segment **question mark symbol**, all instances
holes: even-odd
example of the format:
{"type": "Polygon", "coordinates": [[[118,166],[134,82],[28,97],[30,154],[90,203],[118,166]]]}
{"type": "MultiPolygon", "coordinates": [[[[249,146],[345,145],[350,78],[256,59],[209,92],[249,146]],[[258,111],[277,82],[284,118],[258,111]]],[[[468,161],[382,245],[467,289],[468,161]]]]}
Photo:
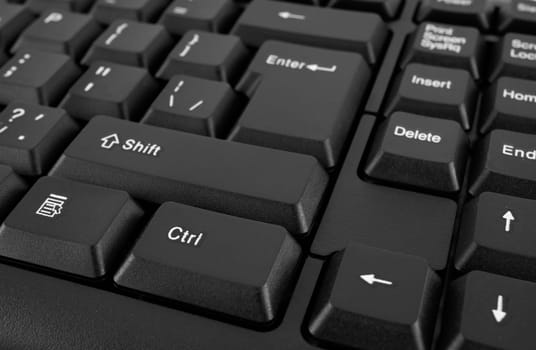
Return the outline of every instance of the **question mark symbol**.
{"type": "Polygon", "coordinates": [[[26,113],[24,109],[20,108],[17,108],[12,111],[13,114],[12,115],[9,119],[8,121],[11,123],[16,119],[21,117],[26,113]]]}

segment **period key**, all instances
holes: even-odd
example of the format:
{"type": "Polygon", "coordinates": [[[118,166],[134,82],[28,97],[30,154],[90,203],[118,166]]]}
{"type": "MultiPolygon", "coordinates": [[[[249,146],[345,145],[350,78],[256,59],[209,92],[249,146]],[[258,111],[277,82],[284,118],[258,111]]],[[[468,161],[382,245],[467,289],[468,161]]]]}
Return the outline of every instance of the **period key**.
{"type": "Polygon", "coordinates": [[[115,277],[115,282],[121,286],[218,312],[250,322],[259,324],[273,322],[281,313],[297,276],[298,261],[301,253],[300,247],[283,227],[230,216],[197,208],[169,202],[162,205],[149,224],[127,259],[115,277]]]}
{"type": "Polygon", "coordinates": [[[384,122],[374,143],[365,168],[365,173],[374,179],[418,187],[439,192],[456,192],[460,190],[465,167],[465,161],[468,144],[467,138],[459,124],[453,121],[439,119],[401,112],[397,112],[384,122]]]}

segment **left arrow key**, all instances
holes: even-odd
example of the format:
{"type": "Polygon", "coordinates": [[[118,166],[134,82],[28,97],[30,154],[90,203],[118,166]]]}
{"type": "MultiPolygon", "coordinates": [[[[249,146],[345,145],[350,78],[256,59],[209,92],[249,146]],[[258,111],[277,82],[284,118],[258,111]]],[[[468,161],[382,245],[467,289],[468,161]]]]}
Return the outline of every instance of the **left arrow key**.
{"type": "Polygon", "coordinates": [[[308,322],[308,330],[313,337],[326,346],[333,343],[342,344],[349,348],[378,349],[374,339],[382,339],[382,348],[387,350],[414,349],[428,349],[433,335],[433,328],[440,292],[440,280],[423,259],[411,256],[395,253],[360,245],[355,245],[335,254],[327,263],[323,280],[319,281],[320,291],[313,302],[311,316],[308,322]]]}

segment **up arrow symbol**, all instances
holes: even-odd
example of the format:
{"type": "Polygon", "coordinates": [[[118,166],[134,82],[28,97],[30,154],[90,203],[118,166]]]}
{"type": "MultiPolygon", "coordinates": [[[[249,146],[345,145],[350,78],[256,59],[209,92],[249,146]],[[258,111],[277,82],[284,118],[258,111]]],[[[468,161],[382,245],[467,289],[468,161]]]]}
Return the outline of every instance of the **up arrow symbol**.
{"type": "Polygon", "coordinates": [[[492,310],[492,312],[497,323],[501,323],[505,318],[507,314],[504,310],[504,299],[502,295],[498,296],[497,304],[497,308],[492,310]]]}
{"type": "Polygon", "coordinates": [[[507,211],[503,216],[503,218],[505,221],[505,230],[506,232],[510,232],[512,222],[515,221],[515,218],[512,212],[511,211],[507,211]]]}
{"type": "Polygon", "coordinates": [[[101,147],[105,149],[110,149],[116,145],[118,145],[120,142],[118,135],[114,133],[101,139],[102,142],[101,147]]]}

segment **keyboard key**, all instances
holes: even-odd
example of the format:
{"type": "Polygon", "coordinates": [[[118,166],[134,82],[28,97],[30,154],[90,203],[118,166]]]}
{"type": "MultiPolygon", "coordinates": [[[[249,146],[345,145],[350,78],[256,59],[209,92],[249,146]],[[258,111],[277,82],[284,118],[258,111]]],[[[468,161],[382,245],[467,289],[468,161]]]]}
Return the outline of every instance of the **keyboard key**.
{"type": "Polygon", "coordinates": [[[536,132],[536,82],[534,81],[504,77],[499,79],[490,89],[483,100],[482,115],[484,116],[481,127],[481,132],[486,133],[492,129],[504,129],[523,132],[536,132]]]}
{"type": "Polygon", "coordinates": [[[359,245],[349,247],[330,258],[324,271],[324,278],[319,281],[319,291],[311,311],[311,319],[308,324],[308,330],[316,340],[327,343],[362,349],[428,349],[431,344],[437,309],[441,291],[439,278],[422,259],[408,255],[399,254],[359,245]]]}
{"type": "Polygon", "coordinates": [[[0,69],[0,104],[6,105],[16,100],[23,100],[29,103],[41,104],[54,106],[58,103],[74,80],[79,76],[80,72],[78,68],[68,56],[61,54],[50,53],[33,50],[20,51],[0,69]]]}
{"type": "Polygon", "coordinates": [[[229,82],[233,85],[241,75],[244,66],[248,63],[248,53],[246,49],[239,38],[231,35],[226,35],[197,31],[189,31],[184,35],[182,39],[171,52],[166,61],[157,74],[157,78],[169,80],[173,75],[184,74],[195,76],[202,78],[229,82]]]}
{"type": "Polygon", "coordinates": [[[26,188],[26,185],[22,179],[16,174],[13,171],[10,167],[0,164],[0,221],[3,221],[4,219],[14,206],[23,194],[26,188]]]}
{"type": "Polygon", "coordinates": [[[502,130],[493,130],[480,143],[475,152],[475,161],[472,167],[472,180],[469,192],[474,196],[486,191],[506,194],[520,197],[536,199],[536,138],[532,135],[502,130]]]}
{"type": "Polygon", "coordinates": [[[536,238],[533,233],[536,222],[534,215],[536,208],[536,201],[494,193],[486,192],[473,200],[464,208],[463,222],[456,252],[455,265],[457,269],[461,271],[480,270],[522,279],[536,281],[536,238]]]}
{"type": "Polygon", "coordinates": [[[280,315],[294,284],[300,255],[300,247],[283,227],[243,219],[173,203],[165,203],[157,212],[138,241],[124,264],[114,278],[115,282],[121,286],[219,312],[254,323],[260,324],[272,322],[280,315]]]}
{"type": "Polygon", "coordinates": [[[0,348],[9,349],[13,343],[19,345],[21,349],[30,350],[50,349],[59,350],[89,349],[126,350],[165,350],[176,349],[201,350],[219,349],[292,350],[318,350],[301,336],[300,328],[311,291],[320,267],[319,261],[310,259],[304,270],[296,291],[302,298],[292,299],[282,324],[274,330],[256,331],[247,328],[141,300],[33,272],[0,263],[0,275],[2,279],[0,286],[0,296],[3,320],[0,324],[0,348]]]}
{"type": "Polygon", "coordinates": [[[52,172],[54,175],[124,190],[137,198],[159,203],[174,201],[206,209],[283,226],[293,233],[305,233],[309,230],[327,182],[327,176],[316,160],[311,157],[225,141],[104,117],[98,117],[91,121],[70,145],[52,172]]]}
{"type": "Polygon", "coordinates": [[[404,0],[332,0],[331,5],[336,8],[349,9],[361,11],[371,11],[380,14],[383,18],[388,19],[393,19],[397,14],[404,0]]]}
{"type": "Polygon", "coordinates": [[[175,76],[170,81],[149,109],[142,122],[148,124],[188,132],[215,137],[223,137],[227,135],[242,105],[241,101],[238,96],[228,84],[186,76],[175,76]]]}
{"type": "Polygon", "coordinates": [[[97,62],[91,66],[87,72],[73,85],[61,105],[74,117],[87,121],[97,115],[105,115],[122,119],[137,120],[141,118],[157,93],[157,84],[145,69],[106,62],[97,62]]]}
{"type": "Polygon", "coordinates": [[[499,27],[499,31],[535,33],[536,28],[536,4],[530,0],[512,0],[503,6],[501,6],[498,17],[499,27]]]}
{"type": "Polygon", "coordinates": [[[245,44],[254,47],[259,47],[266,41],[272,39],[301,44],[355,52],[362,54],[368,62],[374,64],[378,61],[388,37],[388,31],[386,26],[378,15],[369,13],[363,13],[293,4],[277,1],[257,1],[252,2],[246,9],[234,27],[233,33],[241,37],[245,44]]]}
{"type": "Polygon", "coordinates": [[[100,27],[90,16],[78,14],[66,11],[59,11],[53,10],[44,12],[35,22],[25,30],[11,50],[12,53],[22,50],[36,49],[45,51],[66,54],[78,61],[100,32],[100,27]]]}
{"type": "Polygon", "coordinates": [[[129,241],[133,240],[136,227],[140,224],[142,211],[130,198],[127,193],[91,185],[82,184],[62,179],[46,177],[39,179],[8,217],[0,229],[0,255],[90,278],[98,278],[104,276],[117,266],[129,241]]]}
{"type": "Polygon", "coordinates": [[[468,72],[462,70],[438,67],[419,64],[410,64],[402,73],[390,95],[385,111],[385,115],[389,115],[396,111],[403,111],[458,121],[465,130],[470,130],[475,112],[478,94],[476,86],[468,72]]]}
{"type": "Polygon", "coordinates": [[[456,192],[460,190],[463,178],[468,141],[462,129],[458,123],[452,121],[426,117],[407,113],[397,112],[384,122],[384,124],[374,142],[365,170],[366,174],[373,178],[400,184],[410,185],[434,191],[447,192],[456,192]]]}
{"type": "Polygon", "coordinates": [[[371,73],[369,68],[362,56],[350,53],[271,41],[263,45],[237,87],[239,91],[251,98],[231,136],[231,140],[313,155],[326,167],[332,167],[337,164],[345,140],[365,92],[371,73]]]}
{"type": "Polygon", "coordinates": [[[499,55],[496,59],[496,64],[490,75],[489,81],[493,81],[501,76],[507,76],[516,77],[524,79],[536,79],[536,36],[513,33],[509,33],[504,36],[501,43],[499,55]]]}
{"type": "Polygon", "coordinates": [[[26,7],[12,4],[0,3],[0,12],[1,16],[0,25],[0,52],[7,51],[20,33],[33,19],[33,15],[26,7]]]}
{"type": "Polygon", "coordinates": [[[132,20],[144,22],[153,22],[156,18],[164,9],[168,2],[168,0],[98,0],[93,9],[92,15],[101,23],[110,24],[119,18],[126,20],[132,20]]]}
{"type": "Polygon", "coordinates": [[[536,300],[530,296],[536,294],[536,285],[532,283],[482,272],[473,272],[453,284],[449,302],[446,307],[447,315],[441,349],[467,349],[472,348],[486,350],[500,349],[525,350],[531,349],[534,344],[534,333],[532,325],[536,322],[536,300]]]}
{"type": "Polygon", "coordinates": [[[417,16],[418,21],[425,20],[476,26],[489,31],[494,8],[488,0],[423,0],[417,16]]]}
{"type": "Polygon", "coordinates": [[[63,110],[18,102],[13,102],[0,115],[0,163],[9,164],[17,173],[28,176],[35,176],[44,175],[51,167],[74,136],[78,128],[74,122],[63,110]]]}
{"type": "Polygon", "coordinates": [[[237,8],[232,0],[191,1],[187,0],[174,0],[167,8],[160,19],[160,23],[164,25],[169,32],[175,35],[181,36],[190,30],[199,30],[213,32],[226,32],[231,26],[237,14],[237,8]]]}
{"type": "Polygon", "coordinates": [[[162,26],[158,25],[121,20],[117,20],[97,39],[83,60],[84,65],[90,65],[100,61],[105,61],[128,65],[143,67],[155,72],[157,67],[164,59],[173,45],[173,41],[162,26]]]}
{"type": "Polygon", "coordinates": [[[43,12],[52,9],[69,11],[80,12],[85,12],[90,7],[94,0],[28,0],[26,2],[29,8],[36,12],[43,12]]]}
{"type": "Polygon", "coordinates": [[[412,38],[411,44],[402,61],[403,68],[410,62],[415,62],[446,67],[464,69],[470,72],[475,79],[480,79],[482,62],[485,46],[478,30],[474,28],[461,26],[453,26],[436,23],[422,23],[419,28],[412,38]]]}

